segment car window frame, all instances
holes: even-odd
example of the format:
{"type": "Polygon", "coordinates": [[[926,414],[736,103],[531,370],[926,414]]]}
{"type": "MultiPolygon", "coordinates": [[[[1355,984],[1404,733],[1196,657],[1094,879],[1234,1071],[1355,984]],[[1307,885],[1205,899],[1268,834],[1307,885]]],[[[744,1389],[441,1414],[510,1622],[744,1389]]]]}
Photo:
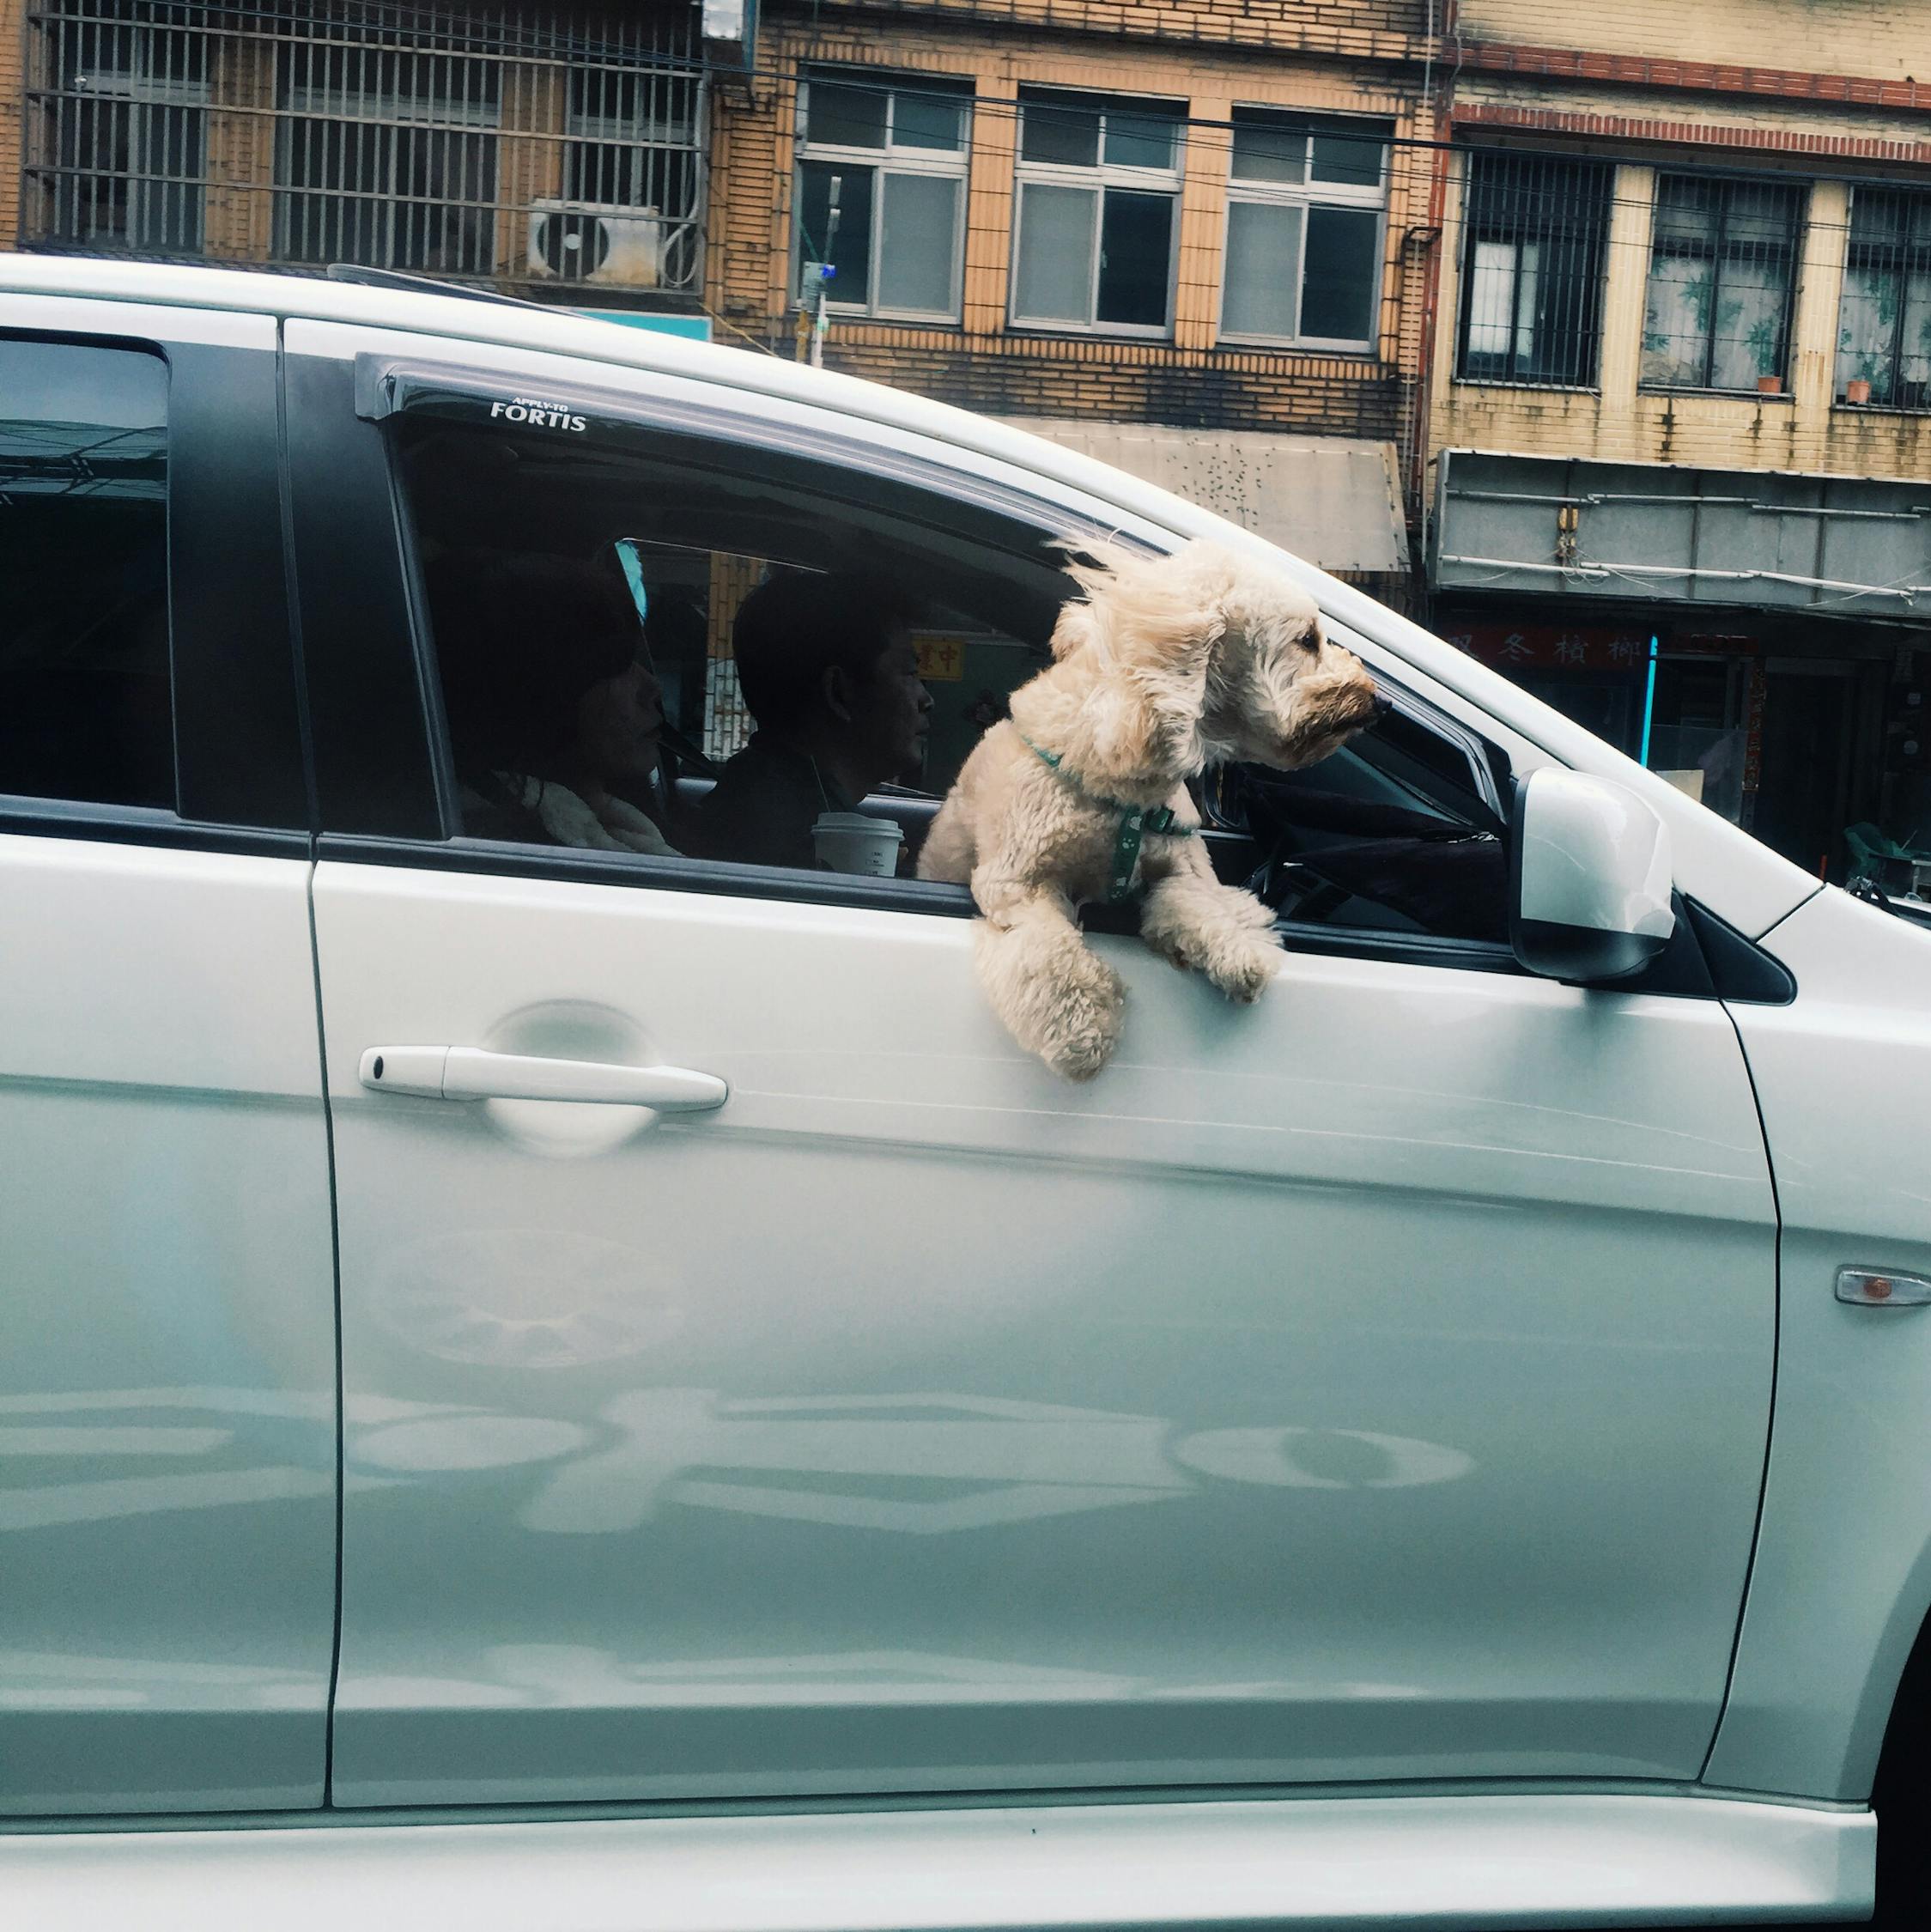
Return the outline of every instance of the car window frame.
{"type": "Polygon", "coordinates": [[[10,340],[136,351],[160,358],[167,370],[167,574],[175,807],[0,793],[0,832],[260,854],[307,854],[316,823],[284,541],[280,454],[278,330],[270,317],[90,297],[10,293],[0,297],[0,334],[10,340]]]}
{"type": "MultiPolygon", "coordinates": [[[[452,339],[446,360],[420,334],[393,346],[303,356],[337,371],[333,440],[360,438],[364,450],[380,452],[389,488],[381,502],[362,501],[363,527],[386,531],[398,605],[410,612],[404,635],[420,728],[439,714],[423,607],[405,539],[400,489],[381,427],[416,380],[487,399],[525,393],[637,426],[692,436],[725,449],[786,453],[848,466],[870,477],[1076,536],[1091,534],[1151,551],[1181,546],[1185,535],[1049,480],[1037,495],[1000,476],[966,469],[967,453],[911,449],[903,437],[866,439],[815,404],[769,412],[682,392],[674,380],[653,388],[649,374],[580,356],[560,380],[556,353],[501,349],[452,339]],[[465,361],[473,347],[491,359],[465,361]]],[[[452,787],[436,803],[438,831],[412,837],[331,825],[324,787],[318,858],[488,876],[527,878],[960,919],[977,916],[968,888],[914,879],[884,878],[471,839],[461,835],[452,787]]],[[[1504,821],[1515,785],[1548,758],[1496,720],[1487,732],[1462,714],[1466,703],[1435,703],[1421,675],[1411,677],[1343,622],[1329,626],[1341,641],[1362,651],[1377,681],[1410,716],[1458,744],[1504,821]],[[1505,784],[1493,764],[1497,751],[1512,767],[1505,784]]],[[[1349,957],[1531,978],[1506,945],[1376,929],[1281,922],[1277,926],[1289,955],[1349,957]]],[[[1614,990],[1715,996],[1685,920],[1679,920],[1682,948],[1672,946],[1667,971],[1652,970],[1614,990]]],[[[1081,923],[1094,933],[1138,933],[1137,906],[1083,908],[1081,923]]]]}

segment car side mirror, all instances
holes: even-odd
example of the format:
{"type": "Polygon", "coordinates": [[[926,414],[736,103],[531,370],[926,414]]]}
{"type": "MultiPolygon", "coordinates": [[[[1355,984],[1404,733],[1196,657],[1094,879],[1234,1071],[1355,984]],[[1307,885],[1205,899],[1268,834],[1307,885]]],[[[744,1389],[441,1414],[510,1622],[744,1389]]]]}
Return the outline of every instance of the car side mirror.
{"type": "Polygon", "coordinates": [[[1533,772],[1516,791],[1512,816],[1510,942],[1522,967],[1539,975],[1581,984],[1618,980],[1636,973],[1664,950],[1674,930],[1668,829],[1655,811],[1632,792],[1613,782],[1569,770],[1545,768],[1533,772]]]}

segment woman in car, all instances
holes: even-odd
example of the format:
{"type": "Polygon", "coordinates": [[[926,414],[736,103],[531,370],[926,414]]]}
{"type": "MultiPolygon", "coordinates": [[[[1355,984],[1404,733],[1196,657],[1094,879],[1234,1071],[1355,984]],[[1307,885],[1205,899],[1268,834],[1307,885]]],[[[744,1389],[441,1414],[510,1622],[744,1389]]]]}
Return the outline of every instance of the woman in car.
{"type": "Polygon", "coordinates": [[[467,835],[664,855],[673,849],[635,799],[650,797],[664,720],[661,686],[643,657],[645,635],[614,558],[589,562],[540,555],[500,556],[458,554],[433,567],[430,598],[467,835]]]}

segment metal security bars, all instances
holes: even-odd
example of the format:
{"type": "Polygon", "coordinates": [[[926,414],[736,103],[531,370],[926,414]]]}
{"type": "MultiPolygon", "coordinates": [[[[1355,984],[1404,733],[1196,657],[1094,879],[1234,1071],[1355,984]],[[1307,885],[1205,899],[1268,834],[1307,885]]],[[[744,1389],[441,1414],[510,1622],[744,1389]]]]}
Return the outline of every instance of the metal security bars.
{"type": "Polygon", "coordinates": [[[1837,378],[1838,394],[1851,397],[1853,382],[1869,386],[1854,399],[1884,406],[1918,410],[1931,407],[1931,194],[1861,188],[1855,190],[1840,314],[1837,378]]]}
{"type": "Polygon", "coordinates": [[[1782,387],[1785,379],[1799,237],[1807,189],[1802,185],[1666,173],[1658,177],[1640,378],[1644,386],[1746,391],[1782,387]]]}
{"type": "Polygon", "coordinates": [[[28,9],[22,240],[31,245],[239,262],[313,264],[340,260],[469,280],[694,296],[701,284],[705,196],[705,73],[697,0],[664,0],[606,14],[482,6],[439,9],[343,0],[214,7],[171,0],[33,0],[28,9]]]}
{"type": "Polygon", "coordinates": [[[1464,380],[1587,387],[1597,380],[1612,167],[1605,162],[1476,150],[1468,155],[1458,374],[1464,380]]]}

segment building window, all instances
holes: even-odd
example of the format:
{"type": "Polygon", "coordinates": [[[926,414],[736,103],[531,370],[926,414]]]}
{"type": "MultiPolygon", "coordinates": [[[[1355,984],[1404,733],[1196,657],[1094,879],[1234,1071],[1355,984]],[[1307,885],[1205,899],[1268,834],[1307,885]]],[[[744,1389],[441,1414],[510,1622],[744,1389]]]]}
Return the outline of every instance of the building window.
{"type": "Polygon", "coordinates": [[[399,52],[384,46],[286,43],[278,51],[274,252],[282,260],[321,263],[345,260],[377,267],[489,276],[495,267],[496,127],[500,115],[501,70],[494,63],[460,63],[436,54],[399,52]]]}
{"type": "Polygon", "coordinates": [[[1323,122],[1260,110],[1234,109],[1221,332],[1227,337],[1357,349],[1373,346],[1381,254],[1388,122],[1323,122]]]}
{"type": "Polygon", "coordinates": [[[1841,309],[1837,380],[1840,395],[1853,380],[1869,382],[1869,403],[1911,409],[1931,407],[1931,194],[1861,188],[1855,190],[1841,309]]]}
{"type": "Polygon", "coordinates": [[[1801,185],[1666,173],[1658,177],[1641,374],[1644,386],[1756,391],[1764,377],[1782,381],[1786,374],[1797,250],[1805,191],[1801,185]]]}
{"type": "Polygon", "coordinates": [[[800,147],[794,237],[794,283],[803,299],[815,302],[821,280],[829,307],[850,313],[919,319],[958,319],[970,100],[968,87],[925,80],[914,82],[821,74],[810,75],[804,90],[804,138],[800,147]]]}
{"type": "Polygon", "coordinates": [[[1184,104],[1021,90],[1017,222],[1011,317],[1016,323],[1159,337],[1171,328],[1184,104]]]}
{"type": "Polygon", "coordinates": [[[51,149],[55,165],[41,177],[51,191],[46,225],[49,240],[89,248],[123,248],[158,254],[199,254],[203,246],[208,77],[206,41],[187,21],[186,9],[134,0],[106,0],[46,21],[46,65],[52,88],[40,102],[44,149],[51,149]]]}
{"type": "Polygon", "coordinates": [[[1470,153],[1463,228],[1461,319],[1457,374],[1463,380],[1584,387],[1597,381],[1606,238],[1613,169],[1606,163],[1489,151],[1470,153]]]}
{"type": "Polygon", "coordinates": [[[587,279],[606,270],[609,230],[598,222],[570,220],[573,210],[623,210],[627,217],[651,224],[651,251],[659,270],[659,285],[683,289],[695,287],[701,255],[701,181],[698,162],[703,85],[699,73],[592,64],[573,65],[569,76],[562,188],[568,210],[545,218],[536,230],[545,265],[561,279],[587,279]]]}

